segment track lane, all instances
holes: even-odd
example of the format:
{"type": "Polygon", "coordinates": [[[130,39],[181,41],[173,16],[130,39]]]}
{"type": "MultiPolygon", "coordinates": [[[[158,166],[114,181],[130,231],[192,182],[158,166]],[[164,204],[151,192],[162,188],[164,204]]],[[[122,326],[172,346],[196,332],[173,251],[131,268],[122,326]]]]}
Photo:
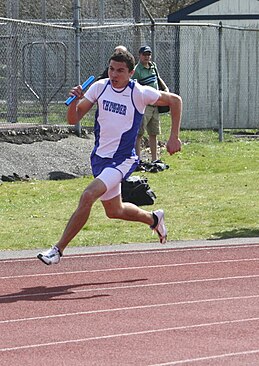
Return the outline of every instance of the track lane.
{"type": "Polygon", "coordinates": [[[243,366],[242,361],[259,363],[258,343],[259,335],[259,295],[257,291],[259,283],[258,264],[259,246],[253,244],[252,248],[246,245],[238,248],[210,248],[177,250],[164,250],[143,252],[138,255],[134,252],[128,253],[115,253],[105,256],[104,254],[69,257],[58,266],[47,268],[33,259],[13,261],[10,269],[10,261],[4,261],[0,271],[1,283],[0,305],[2,310],[0,321],[0,333],[6,336],[0,340],[0,357],[1,365],[13,366],[18,362],[27,366],[44,365],[50,360],[58,366],[107,365],[159,365],[166,364],[227,365],[243,366]]]}

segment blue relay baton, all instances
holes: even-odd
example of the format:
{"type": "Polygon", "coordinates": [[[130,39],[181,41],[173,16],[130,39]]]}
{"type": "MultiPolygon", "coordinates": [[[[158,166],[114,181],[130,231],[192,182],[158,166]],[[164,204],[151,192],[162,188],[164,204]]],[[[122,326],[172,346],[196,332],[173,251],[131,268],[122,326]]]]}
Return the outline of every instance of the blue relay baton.
{"type": "MultiPolygon", "coordinates": [[[[94,81],[95,77],[93,75],[89,77],[82,85],[82,89],[83,91],[94,81]]],[[[73,100],[74,101],[77,97],[75,96],[71,96],[73,97],[69,97],[65,102],[65,105],[69,106],[73,100]]]]}

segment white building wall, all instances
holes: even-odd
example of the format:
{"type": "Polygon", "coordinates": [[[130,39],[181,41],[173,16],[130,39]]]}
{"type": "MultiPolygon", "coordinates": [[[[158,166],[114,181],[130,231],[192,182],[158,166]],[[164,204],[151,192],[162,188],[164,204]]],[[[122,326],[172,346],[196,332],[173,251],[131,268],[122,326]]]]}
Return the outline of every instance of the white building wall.
{"type": "MultiPolygon", "coordinates": [[[[217,127],[219,120],[219,112],[218,101],[219,95],[218,72],[218,46],[217,29],[211,30],[205,27],[201,32],[194,31],[186,38],[185,27],[181,27],[180,34],[180,93],[185,103],[185,109],[183,115],[183,124],[185,128],[202,128],[217,127]]],[[[259,128],[259,36],[259,32],[240,31],[223,29],[223,45],[222,49],[223,67],[223,92],[224,122],[225,128],[259,128]]],[[[221,0],[189,15],[202,15],[235,14],[259,14],[259,0],[221,0]]],[[[224,20],[222,25],[252,28],[259,28],[259,20],[224,20]]],[[[211,23],[218,24],[219,20],[211,21],[211,23]]],[[[208,22],[201,19],[200,23],[208,22]]]]}
{"type": "MultiPolygon", "coordinates": [[[[227,15],[250,14],[259,14],[259,0],[221,0],[219,1],[192,13],[189,15],[196,15],[194,16],[201,15],[227,15]]],[[[223,24],[228,25],[248,27],[259,27],[259,20],[253,19],[242,20],[234,19],[230,19],[222,21],[223,24]]],[[[215,21],[216,23],[219,21],[215,21]]]]}
{"type": "Polygon", "coordinates": [[[194,15],[199,15],[204,14],[202,15],[229,14],[258,14],[259,12],[259,1],[257,0],[221,0],[208,6],[198,11],[191,13],[194,15]]]}

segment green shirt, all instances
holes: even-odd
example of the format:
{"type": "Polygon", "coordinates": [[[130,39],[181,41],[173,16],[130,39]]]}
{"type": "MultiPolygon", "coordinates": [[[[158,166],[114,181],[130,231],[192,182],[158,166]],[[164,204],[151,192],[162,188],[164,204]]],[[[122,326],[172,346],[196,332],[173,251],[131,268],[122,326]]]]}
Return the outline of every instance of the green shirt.
{"type": "Polygon", "coordinates": [[[155,63],[150,64],[150,67],[148,68],[144,67],[139,61],[138,63],[135,67],[135,71],[132,78],[136,80],[142,85],[147,85],[152,87],[158,90],[157,76],[155,71],[156,65],[155,63]]]}

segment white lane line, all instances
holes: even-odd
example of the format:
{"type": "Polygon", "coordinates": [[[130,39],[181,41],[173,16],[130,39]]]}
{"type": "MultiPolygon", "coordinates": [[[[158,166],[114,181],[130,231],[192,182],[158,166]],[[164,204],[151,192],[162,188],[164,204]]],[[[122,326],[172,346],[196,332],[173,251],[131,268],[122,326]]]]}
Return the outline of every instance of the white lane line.
{"type": "MultiPolygon", "coordinates": [[[[155,249],[137,250],[132,249],[131,251],[124,251],[108,252],[96,253],[74,254],[68,254],[63,257],[62,261],[70,259],[85,258],[89,257],[93,257],[121,256],[145,254],[147,255],[161,253],[175,253],[179,252],[208,251],[219,251],[229,249],[227,250],[240,249],[252,249],[259,246],[259,244],[255,244],[251,243],[253,244],[235,245],[220,246],[212,247],[208,246],[204,247],[184,248],[155,249]]],[[[11,259],[0,259],[0,263],[25,262],[35,261],[39,262],[37,258],[13,258],[11,259]]]]}
{"type": "Polygon", "coordinates": [[[162,303],[143,305],[127,307],[117,308],[112,308],[96,310],[92,310],[81,312],[68,313],[49,315],[41,316],[26,318],[13,319],[5,320],[0,321],[0,325],[2,324],[6,324],[32,321],[50,319],[57,318],[61,318],[85,315],[90,315],[104,313],[122,312],[126,311],[139,310],[143,310],[155,308],[165,307],[169,307],[183,305],[188,305],[197,304],[218,302],[235,301],[254,299],[259,298],[259,295],[249,295],[251,296],[229,297],[219,298],[201,299],[195,300],[181,301],[169,303],[162,303]]]}
{"type": "Polygon", "coordinates": [[[105,335],[92,337],[77,339],[72,339],[60,341],[52,342],[38,344],[34,344],[12,347],[4,348],[0,348],[0,352],[5,352],[9,351],[22,350],[36,348],[61,345],[66,344],[88,342],[88,341],[105,340],[115,338],[124,337],[135,336],[168,332],[186,330],[198,328],[214,327],[217,326],[237,324],[251,322],[255,322],[259,321],[259,318],[248,318],[246,319],[239,319],[208,323],[203,323],[185,326],[169,327],[170,328],[155,329],[133,332],[126,333],[112,334],[105,335]]]}
{"type": "MultiPolygon", "coordinates": [[[[73,293],[101,291],[127,289],[132,289],[149,287],[166,286],[199,283],[203,282],[227,281],[245,279],[259,278],[259,273],[258,275],[238,276],[228,277],[224,277],[204,279],[189,280],[179,281],[166,282],[156,283],[137,285],[130,285],[120,286],[106,287],[94,288],[78,290],[72,290],[72,288],[77,286],[67,285],[67,291],[71,291],[68,293],[65,291],[49,291],[37,293],[25,293],[27,294],[19,293],[11,295],[6,295],[0,296],[0,300],[5,300],[19,298],[46,296],[51,297],[49,296],[61,295],[65,295],[73,293]]],[[[62,286],[66,288],[66,285],[62,286]]]]}
{"type": "Polygon", "coordinates": [[[208,261],[192,262],[184,263],[162,264],[146,266],[119,267],[113,268],[107,268],[92,270],[75,271],[61,272],[42,273],[38,274],[17,275],[13,276],[4,276],[0,277],[1,280],[12,279],[26,278],[35,277],[52,276],[52,275],[56,276],[87,273],[113,272],[116,271],[126,271],[144,269],[168,268],[169,268],[204,265],[233,263],[248,262],[255,262],[259,261],[259,258],[243,258],[245,259],[230,260],[208,261]]]}
{"type": "Polygon", "coordinates": [[[201,361],[206,361],[218,359],[233,357],[242,356],[251,355],[259,353],[259,349],[254,349],[256,350],[250,350],[239,352],[228,353],[203,357],[188,359],[181,360],[168,362],[164,363],[154,364],[147,365],[150,366],[168,366],[179,365],[187,363],[193,363],[201,361]]]}

